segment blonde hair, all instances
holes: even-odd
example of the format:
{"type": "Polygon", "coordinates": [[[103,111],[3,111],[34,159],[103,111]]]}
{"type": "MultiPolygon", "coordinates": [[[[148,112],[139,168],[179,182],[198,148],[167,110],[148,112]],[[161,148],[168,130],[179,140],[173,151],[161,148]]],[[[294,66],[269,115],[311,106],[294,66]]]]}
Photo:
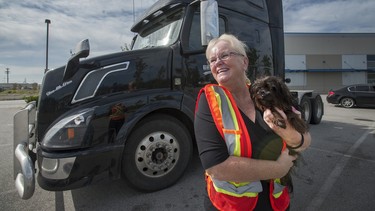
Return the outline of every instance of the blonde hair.
{"type": "MultiPolygon", "coordinates": [[[[206,57],[208,61],[208,55],[211,50],[219,41],[223,41],[229,43],[230,47],[236,52],[241,54],[248,59],[246,52],[248,51],[248,47],[247,46],[244,42],[239,40],[236,36],[229,34],[223,34],[217,38],[212,39],[208,44],[206,51],[206,57]]],[[[248,70],[247,68],[244,75],[245,75],[246,84],[250,85],[251,83],[250,79],[248,78],[246,74],[248,70]]]]}

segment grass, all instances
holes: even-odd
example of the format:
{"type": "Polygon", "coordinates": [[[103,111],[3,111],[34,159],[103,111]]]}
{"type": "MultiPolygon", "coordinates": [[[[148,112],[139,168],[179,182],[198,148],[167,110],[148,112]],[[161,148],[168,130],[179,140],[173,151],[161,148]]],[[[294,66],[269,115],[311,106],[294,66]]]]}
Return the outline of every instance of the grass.
{"type": "Polygon", "coordinates": [[[30,102],[38,99],[39,90],[27,90],[23,89],[25,90],[7,90],[0,92],[0,100],[19,100],[23,99],[27,102],[30,102]]]}

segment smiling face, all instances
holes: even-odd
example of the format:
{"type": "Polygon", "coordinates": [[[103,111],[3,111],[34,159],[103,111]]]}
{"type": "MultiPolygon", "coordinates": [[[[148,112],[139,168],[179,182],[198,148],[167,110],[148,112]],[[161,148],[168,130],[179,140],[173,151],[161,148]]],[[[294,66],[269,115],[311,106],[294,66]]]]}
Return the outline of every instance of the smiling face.
{"type": "Polygon", "coordinates": [[[210,64],[211,71],[215,79],[220,85],[227,86],[231,86],[240,84],[244,84],[246,80],[245,73],[248,65],[248,61],[247,57],[233,49],[229,42],[223,40],[219,40],[207,53],[207,57],[210,64]]]}

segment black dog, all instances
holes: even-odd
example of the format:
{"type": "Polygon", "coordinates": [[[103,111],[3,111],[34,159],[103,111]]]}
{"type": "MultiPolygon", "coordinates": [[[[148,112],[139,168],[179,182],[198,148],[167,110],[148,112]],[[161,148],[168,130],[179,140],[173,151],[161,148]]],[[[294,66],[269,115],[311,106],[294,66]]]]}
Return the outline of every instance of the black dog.
{"type": "MultiPolygon", "coordinates": [[[[260,110],[264,112],[266,109],[270,109],[274,117],[273,123],[279,126],[279,127],[286,128],[286,124],[284,118],[280,114],[275,108],[279,108],[286,114],[287,120],[293,128],[302,134],[308,131],[308,126],[306,122],[302,119],[294,112],[292,106],[298,110],[299,106],[295,99],[290,92],[289,89],[281,78],[274,76],[267,76],[255,80],[251,85],[250,90],[251,96],[256,107],[260,110]]],[[[288,186],[291,193],[293,190],[292,178],[291,175],[294,169],[293,167],[288,174],[281,179],[281,183],[288,186]]],[[[294,155],[299,155],[297,160],[301,160],[302,158],[299,153],[289,147],[289,154],[294,155]]],[[[295,161],[293,166],[297,166],[297,161],[295,161]]]]}
{"type": "Polygon", "coordinates": [[[258,109],[264,112],[266,109],[270,109],[275,118],[273,122],[280,127],[285,129],[286,125],[285,121],[279,113],[275,108],[283,110],[286,115],[287,119],[293,128],[297,130],[299,133],[303,134],[308,131],[308,126],[304,120],[299,117],[300,116],[293,111],[292,107],[299,108],[294,98],[290,92],[289,89],[281,78],[274,76],[266,76],[255,80],[255,82],[251,84],[250,91],[253,100],[255,104],[258,109]]]}

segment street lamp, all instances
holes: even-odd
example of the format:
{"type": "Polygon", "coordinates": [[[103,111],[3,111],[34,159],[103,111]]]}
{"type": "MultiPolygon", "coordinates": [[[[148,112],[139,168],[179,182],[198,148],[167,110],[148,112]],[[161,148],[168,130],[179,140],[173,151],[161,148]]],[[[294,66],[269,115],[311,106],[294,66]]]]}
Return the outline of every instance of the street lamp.
{"type": "Polygon", "coordinates": [[[7,81],[6,79],[8,85],[9,81],[9,74],[10,72],[8,67],[7,67],[5,72],[7,76],[7,81]]]}
{"type": "Polygon", "coordinates": [[[48,70],[48,49],[49,33],[49,24],[52,22],[48,19],[45,19],[45,23],[47,24],[47,28],[46,43],[46,65],[45,72],[49,71],[48,70]]]}

